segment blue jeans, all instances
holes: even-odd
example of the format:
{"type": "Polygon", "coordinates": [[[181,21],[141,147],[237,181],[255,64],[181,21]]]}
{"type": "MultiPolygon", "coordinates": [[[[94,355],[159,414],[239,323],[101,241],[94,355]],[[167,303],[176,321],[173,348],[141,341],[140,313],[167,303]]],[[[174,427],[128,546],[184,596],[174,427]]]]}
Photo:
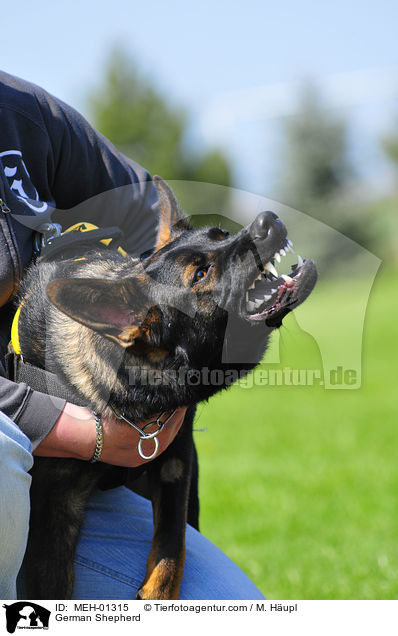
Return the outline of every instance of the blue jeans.
{"type": "MultiPolygon", "coordinates": [[[[96,490],[89,500],[75,556],[75,582],[72,599],[134,599],[136,592],[144,577],[146,560],[149,553],[153,529],[152,522],[152,508],[150,502],[125,488],[121,487],[104,492],[96,490]]],[[[29,440],[7,416],[0,412],[0,537],[1,541],[0,568],[0,599],[16,599],[16,577],[21,565],[26,544],[28,530],[30,477],[27,472],[32,464],[29,440]]],[[[188,525],[186,536],[187,555],[180,599],[223,599],[264,599],[263,595],[248,578],[232,561],[201,534],[188,525]]]]}
{"type": "Polygon", "coordinates": [[[7,416],[0,411],[0,599],[16,599],[16,578],[22,563],[27,541],[30,508],[29,493],[31,478],[28,472],[32,466],[33,460],[30,441],[7,416]]]}

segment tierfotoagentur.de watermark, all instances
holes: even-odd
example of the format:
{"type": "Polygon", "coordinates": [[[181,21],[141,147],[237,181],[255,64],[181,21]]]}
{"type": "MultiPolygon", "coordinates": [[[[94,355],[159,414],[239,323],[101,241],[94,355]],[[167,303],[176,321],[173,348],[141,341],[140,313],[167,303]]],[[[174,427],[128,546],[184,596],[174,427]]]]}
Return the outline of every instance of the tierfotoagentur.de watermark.
{"type": "MultiPolygon", "coordinates": [[[[178,385],[199,386],[229,386],[237,382],[241,388],[246,389],[258,386],[325,386],[324,374],[321,369],[297,369],[286,366],[282,368],[258,368],[253,370],[245,369],[238,370],[234,369],[210,369],[206,367],[199,369],[191,369],[187,367],[181,367],[177,369],[144,369],[137,366],[129,368],[129,384],[143,386],[178,385]]],[[[329,371],[328,384],[335,386],[353,386],[357,381],[356,369],[344,369],[341,365],[329,371]]]]}

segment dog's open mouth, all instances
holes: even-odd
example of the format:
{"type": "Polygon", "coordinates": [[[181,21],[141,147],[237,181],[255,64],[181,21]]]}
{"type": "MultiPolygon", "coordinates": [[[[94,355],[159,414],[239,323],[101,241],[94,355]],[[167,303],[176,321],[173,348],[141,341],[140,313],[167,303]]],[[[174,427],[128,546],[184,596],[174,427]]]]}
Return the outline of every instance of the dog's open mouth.
{"type": "Polygon", "coordinates": [[[309,259],[303,259],[297,255],[297,263],[293,264],[289,273],[278,273],[277,268],[283,268],[283,258],[289,251],[293,253],[292,243],[289,239],[285,239],[283,247],[276,251],[271,259],[263,265],[263,270],[254,278],[246,291],[244,308],[247,319],[251,321],[265,321],[268,326],[273,327],[280,326],[282,320],[285,315],[304,301],[311,292],[317,279],[317,273],[313,261],[309,259]]]}

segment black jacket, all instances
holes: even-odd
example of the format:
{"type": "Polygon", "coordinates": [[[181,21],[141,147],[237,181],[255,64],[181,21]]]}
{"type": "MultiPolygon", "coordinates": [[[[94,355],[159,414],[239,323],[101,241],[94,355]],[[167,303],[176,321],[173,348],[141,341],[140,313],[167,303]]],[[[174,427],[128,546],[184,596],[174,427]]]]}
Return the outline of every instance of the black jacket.
{"type": "MultiPolygon", "coordinates": [[[[10,322],[15,306],[13,302],[24,270],[31,263],[34,230],[46,220],[59,222],[65,229],[77,221],[90,221],[99,226],[119,226],[125,235],[121,245],[129,252],[138,254],[153,246],[157,223],[157,197],[150,175],[140,166],[117,151],[113,145],[89,125],[86,120],[73,109],[36,86],[0,71],[0,343],[2,360],[10,335],[10,322]]],[[[63,409],[64,401],[33,391],[24,384],[16,384],[0,376],[0,409],[13,419],[31,440],[34,449],[49,432],[63,409]]]]}

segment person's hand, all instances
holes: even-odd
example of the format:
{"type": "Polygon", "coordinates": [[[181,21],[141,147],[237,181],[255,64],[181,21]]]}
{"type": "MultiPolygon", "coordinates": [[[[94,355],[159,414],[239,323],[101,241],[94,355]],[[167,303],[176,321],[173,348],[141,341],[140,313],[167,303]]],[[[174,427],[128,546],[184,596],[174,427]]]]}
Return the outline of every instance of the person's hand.
{"type": "MultiPolygon", "coordinates": [[[[96,430],[93,415],[88,409],[67,403],[53,428],[35,450],[33,454],[37,456],[56,457],[67,457],[85,460],[91,460],[96,444],[96,430]]],[[[99,461],[115,465],[129,467],[135,467],[147,462],[138,454],[139,433],[127,424],[115,419],[102,420],[104,435],[103,448],[99,461]]],[[[157,456],[166,449],[173,440],[181,427],[187,408],[179,408],[157,437],[159,444],[157,456]]],[[[154,440],[147,440],[142,443],[144,455],[151,455],[154,449],[154,440]]],[[[142,422],[137,424],[141,429],[147,422],[142,422]]],[[[149,421],[154,421],[154,417],[149,421]]]]}

